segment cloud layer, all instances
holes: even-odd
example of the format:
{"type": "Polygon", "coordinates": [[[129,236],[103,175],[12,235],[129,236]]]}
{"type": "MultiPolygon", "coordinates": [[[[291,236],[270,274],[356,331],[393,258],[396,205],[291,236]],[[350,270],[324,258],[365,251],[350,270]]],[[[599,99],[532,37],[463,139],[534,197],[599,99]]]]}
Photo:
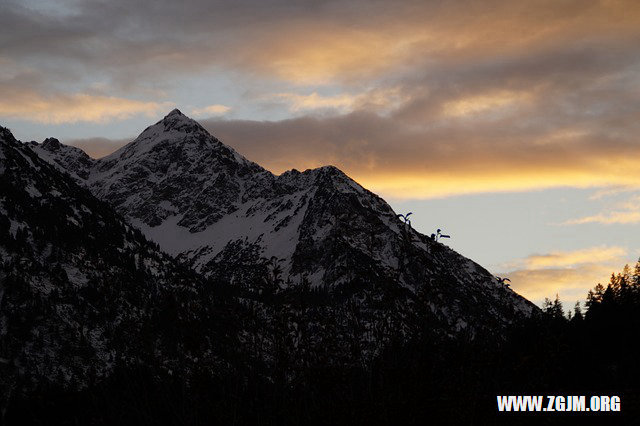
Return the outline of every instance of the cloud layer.
{"type": "Polygon", "coordinates": [[[597,246],[571,251],[558,251],[546,254],[536,254],[503,265],[500,275],[507,276],[511,279],[514,290],[533,301],[540,304],[546,297],[551,298],[558,294],[563,301],[569,302],[568,306],[577,300],[584,301],[588,290],[593,288],[598,282],[606,285],[612,273],[618,273],[625,264],[634,262],[626,248],[615,246],[597,246]]]}
{"type": "Polygon", "coordinates": [[[147,102],[117,97],[95,95],[83,93],[74,93],[70,94],[58,93],[45,95],[35,92],[24,91],[5,98],[0,97],[0,116],[41,123],[54,124],[83,122],[104,123],[109,121],[126,119],[136,115],[143,114],[150,118],[156,116],[159,112],[171,107],[170,103],[147,102]]]}
{"type": "Polygon", "coordinates": [[[610,209],[604,212],[594,215],[577,218],[564,222],[568,225],[577,225],[591,223],[596,223],[608,225],[615,224],[633,224],[640,223],[640,195],[635,195],[625,202],[619,203],[615,205],[610,209]]]}
{"type": "MultiPolygon", "coordinates": [[[[224,2],[194,0],[184,3],[166,0],[129,2],[122,0],[68,1],[44,9],[28,5],[39,3],[10,1],[0,5],[0,117],[25,119],[49,123],[112,121],[142,114],[156,115],[169,104],[186,79],[206,73],[233,75],[237,84],[247,86],[245,102],[267,109],[284,106],[292,117],[274,123],[253,119],[206,122],[209,129],[242,152],[275,171],[334,163],[373,189],[398,197],[429,197],[478,192],[524,190],[563,186],[577,187],[635,185],[640,179],[640,5],[632,1],[458,2],[313,1],[293,3],[279,0],[224,2]]],[[[220,116],[236,106],[221,105],[213,99],[192,111],[196,117],[220,116]]],[[[591,218],[586,221],[637,220],[637,215],[625,213],[614,218],[591,218]]]]}

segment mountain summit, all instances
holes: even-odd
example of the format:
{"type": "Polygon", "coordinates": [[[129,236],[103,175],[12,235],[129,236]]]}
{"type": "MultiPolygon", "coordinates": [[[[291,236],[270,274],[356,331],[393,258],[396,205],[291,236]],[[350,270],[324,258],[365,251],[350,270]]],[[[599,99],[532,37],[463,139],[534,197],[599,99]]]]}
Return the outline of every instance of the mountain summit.
{"type": "Polygon", "coordinates": [[[63,147],[53,150],[48,142],[33,147],[44,159],[66,170],[86,186],[99,198],[109,203],[165,251],[204,276],[228,283],[249,292],[274,291],[292,291],[298,288],[321,289],[374,306],[376,300],[393,292],[395,307],[401,310],[420,303],[451,332],[503,326],[536,310],[533,305],[503,285],[484,268],[405,224],[384,200],[364,188],[337,168],[329,166],[299,172],[292,170],[277,176],[245,158],[210,134],[199,124],[175,109],[157,123],[147,128],[132,142],[105,158],[87,161],[75,148],[63,147]]]}

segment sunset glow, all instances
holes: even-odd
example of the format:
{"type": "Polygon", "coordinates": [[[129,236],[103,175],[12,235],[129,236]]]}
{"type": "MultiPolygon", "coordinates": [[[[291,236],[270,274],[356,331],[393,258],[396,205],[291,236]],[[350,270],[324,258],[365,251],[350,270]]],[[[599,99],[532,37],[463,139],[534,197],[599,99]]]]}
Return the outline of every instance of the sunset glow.
{"type": "Polygon", "coordinates": [[[100,158],[135,138],[137,134],[175,107],[194,117],[214,135],[246,157],[277,174],[293,168],[302,170],[332,163],[368,189],[386,198],[396,210],[409,209],[425,220],[414,222],[425,235],[441,225],[433,206],[449,206],[452,233],[477,219],[457,202],[504,194],[495,205],[487,203],[485,222],[478,223],[478,238],[489,240],[484,250],[452,238],[452,247],[485,264],[492,272],[508,273],[516,290],[536,302],[559,293],[573,300],[583,299],[588,289],[637,257],[640,210],[640,3],[631,1],[454,2],[311,2],[294,5],[287,1],[222,3],[194,0],[186,8],[177,2],[75,1],[47,2],[11,0],[0,5],[0,121],[24,141],[55,137],[100,158]],[[493,243],[491,208],[520,225],[523,237],[506,245],[493,243]],[[535,202],[524,217],[513,200],[520,195],[535,202]],[[549,238],[535,239],[534,228],[549,238]]]}

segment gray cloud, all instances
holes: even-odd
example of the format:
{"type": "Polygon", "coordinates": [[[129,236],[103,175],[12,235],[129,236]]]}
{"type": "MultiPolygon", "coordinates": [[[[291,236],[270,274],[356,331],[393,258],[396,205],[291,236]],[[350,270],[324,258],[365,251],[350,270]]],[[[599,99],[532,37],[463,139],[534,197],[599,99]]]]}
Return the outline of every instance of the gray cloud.
{"type": "MultiPolygon", "coordinates": [[[[405,2],[393,4],[382,1],[310,1],[306,2],[268,1],[156,1],[95,0],[67,3],[65,15],[29,9],[18,1],[3,2],[0,16],[0,55],[24,60],[48,68],[61,68],[80,75],[88,70],[104,73],[115,82],[134,87],[150,76],[169,81],[173,72],[196,71],[213,65],[237,69],[250,74],[270,72],[285,78],[300,78],[295,71],[308,63],[336,81],[358,81],[370,70],[393,72],[397,67],[423,65],[421,58],[428,58],[428,63],[443,63],[465,65],[466,60],[479,61],[519,51],[536,53],[570,40],[605,43],[615,50],[620,42],[637,36],[638,9],[632,1],[606,7],[595,1],[538,2],[525,5],[504,1],[485,2],[482,8],[473,3],[448,1],[438,2],[405,2]]],[[[544,61],[530,63],[533,69],[546,67],[544,61]]]]}
{"type": "MultiPolygon", "coordinates": [[[[178,88],[188,76],[214,67],[242,74],[251,102],[269,104],[263,99],[297,102],[323,84],[358,101],[335,97],[342,109],[320,115],[305,109],[306,115],[277,122],[242,120],[207,120],[204,125],[241,152],[276,171],[333,163],[376,185],[393,174],[410,182],[404,192],[429,184],[468,186],[474,191],[494,185],[499,189],[557,186],[629,185],[638,175],[639,160],[640,98],[640,7],[634,2],[563,1],[521,2],[404,2],[400,5],[382,1],[322,2],[253,1],[217,2],[194,0],[189,2],[112,0],[68,2],[61,13],[34,11],[15,1],[2,3],[0,17],[0,57],[15,65],[15,73],[0,77],[0,92],[6,100],[7,116],[12,116],[10,106],[30,91],[50,99],[65,99],[70,112],[73,100],[85,98],[62,95],[74,81],[85,93],[93,90],[90,79],[97,75],[107,80],[106,93],[93,93],[92,102],[111,102],[108,117],[120,117],[118,109],[128,105],[131,111],[149,111],[161,104],[148,89],[178,88]],[[392,104],[361,102],[375,91],[393,90],[401,99],[392,104]],[[275,79],[287,88],[288,94],[264,98],[263,82],[275,79]]],[[[441,194],[434,188],[417,191],[417,196],[441,194]]]]}
{"type": "Polygon", "coordinates": [[[115,151],[133,140],[134,139],[110,139],[98,137],[93,138],[75,139],[65,141],[66,144],[80,148],[93,158],[101,158],[115,151]]]}

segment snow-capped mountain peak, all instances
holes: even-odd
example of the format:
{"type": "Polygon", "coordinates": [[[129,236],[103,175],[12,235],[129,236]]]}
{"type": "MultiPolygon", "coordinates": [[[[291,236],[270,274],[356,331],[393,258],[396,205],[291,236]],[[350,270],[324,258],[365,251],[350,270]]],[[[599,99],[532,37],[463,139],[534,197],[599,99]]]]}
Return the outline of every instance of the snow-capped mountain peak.
{"type": "Polygon", "coordinates": [[[161,120],[145,129],[134,141],[102,159],[99,170],[110,169],[114,160],[120,162],[138,159],[150,153],[152,154],[166,149],[173,152],[183,151],[191,157],[186,160],[193,160],[193,156],[215,154],[228,157],[240,162],[248,162],[248,161],[207,132],[199,123],[181,113],[178,109],[174,109],[161,120]]]}
{"type": "Polygon", "coordinates": [[[165,117],[176,116],[184,116],[180,110],[178,108],[174,108],[173,110],[168,113],[165,117]]]}
{"type": "Polygon", "coordinates": [[[406,297],[413,298],[426,291],[431,295],[432,310],[455,328],[462,317],[464,324],[474,322],[469,313],[484,318],[481,322],[508,323],[515,313],[528,314],[534,308],[521,297],[499,285],[485,269],[401,222],[391,207],[381,198],[367,190],[333,165],[300,172],[293,170],[277,176],[245,158],[207,132],[202,126],[176,109],[141,133],[134,141],[91,165],[85,183],[97,197],[107,201],[164,250],[203,275],[254,291],[264,283],[265,275],[277,271],[282,288],[304,284],[316,288],[337,289],[357,287],[374,293],[389,285],[407,293],[406,297]]]}

